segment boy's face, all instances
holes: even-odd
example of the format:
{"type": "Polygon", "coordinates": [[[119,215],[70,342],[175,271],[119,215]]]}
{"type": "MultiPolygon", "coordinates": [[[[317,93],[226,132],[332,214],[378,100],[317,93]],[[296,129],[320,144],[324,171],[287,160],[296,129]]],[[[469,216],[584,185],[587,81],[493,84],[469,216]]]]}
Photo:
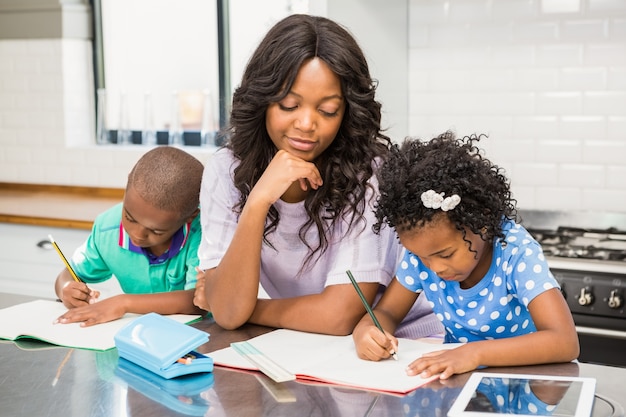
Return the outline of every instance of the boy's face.
{"type": "Polygon", "coordinates": [[[158,256],[168,249],[172,235],[185,223],[186,219],[181,219],[180,213],[158,209],[144,200],[132,187],[128,187],[124,197],[122,219],[122,224],[134,245],[151,250],[153,254],[158,256]]]}

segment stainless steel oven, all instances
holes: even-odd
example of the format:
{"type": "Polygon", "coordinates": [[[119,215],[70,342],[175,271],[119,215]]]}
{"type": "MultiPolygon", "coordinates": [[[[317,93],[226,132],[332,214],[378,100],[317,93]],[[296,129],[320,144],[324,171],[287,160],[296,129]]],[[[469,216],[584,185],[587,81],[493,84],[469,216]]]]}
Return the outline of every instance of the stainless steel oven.
{"type": "Polygon", "coordinates": [[[542,245],[549,267],[560,285],[575,322],[581,346],[580,361],[608,365],[626,367],[626,213],[572,213],[537,211],[521,212],[522,223],[542,245]]]}

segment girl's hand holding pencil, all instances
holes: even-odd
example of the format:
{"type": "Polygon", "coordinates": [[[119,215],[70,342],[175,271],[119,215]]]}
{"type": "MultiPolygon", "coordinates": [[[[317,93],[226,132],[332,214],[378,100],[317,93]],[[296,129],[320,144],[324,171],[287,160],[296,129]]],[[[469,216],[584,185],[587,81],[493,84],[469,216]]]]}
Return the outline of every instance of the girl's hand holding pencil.
{"type": "MultiPolygon", "coordinates": [[[[382,332],[372,322],[371,325],[361,325],[356,328],[353,334],[353,339],[357,350],[357,354],[361,359],[365,359],[373,361],[378,361],[394,357],[394,360],[397,356],[398,348],[398,341],[396,337],[386,331],[382,332]]],[[[370,318],[364,318],[365,321],[370,318]]]]}

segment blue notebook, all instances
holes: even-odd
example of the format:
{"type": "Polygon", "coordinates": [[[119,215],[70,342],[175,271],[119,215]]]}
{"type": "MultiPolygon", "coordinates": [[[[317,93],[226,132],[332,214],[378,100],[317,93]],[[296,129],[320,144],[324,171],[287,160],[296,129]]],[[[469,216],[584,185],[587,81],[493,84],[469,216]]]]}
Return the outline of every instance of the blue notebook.
{"type": "Polygon", "coordinates": [[[195,348],[209,341],[209,334],[188,325],[180,323],[156,313],[149,313],[133,321],[118,331],[114,337],[115,343],[120,357],[139,365],[166,379],[194,373],[209,372],[213,371],[213,359],[195,351],[195,348]],[[186,359],[187,363],[177,362],[182,358],[186,359]]]}

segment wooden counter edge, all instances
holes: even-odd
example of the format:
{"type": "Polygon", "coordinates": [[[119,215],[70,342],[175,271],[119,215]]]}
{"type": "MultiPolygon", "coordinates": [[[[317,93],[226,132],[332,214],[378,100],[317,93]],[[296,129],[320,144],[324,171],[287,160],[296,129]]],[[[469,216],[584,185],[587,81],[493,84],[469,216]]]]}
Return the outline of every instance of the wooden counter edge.
{"type": "Polygon", "coordinates": [[[0,223],[4,223],[28,225],[42,226],[64,228],[78,229],[91,230],[94,221],[50,218],[36,217],[0,214],[0,223]]]}
{"type": "Polygon", "coordinates": [[[90,197],[103,198],[111,198],[122,199],[124,195],[125,190],[121,188],[91,187],[83,186],[52,185],[44,184],[12,183],[0,182],[0,192],[7,190],[23,192],[31,192],[35,193],[42,192],[53,194],[90,195],[90,197]]]}
{"type": "MultiPolygon", "coordinates": [[[[118,188],[89,187],[83,186],[52,185],[44,184],[12,183],[0,182],[0,194],[4,191],[9,191],[23,193],[58,195],[85,196],[90,199],[116,199],[122,201],[125,190],[118,188]]],[[[84,220],[38,216],[27,216],[11,213],[0,213],[0,222],[7,223],[66,228],[91,230],[93,224],[93,220],[84,220]]]]}

